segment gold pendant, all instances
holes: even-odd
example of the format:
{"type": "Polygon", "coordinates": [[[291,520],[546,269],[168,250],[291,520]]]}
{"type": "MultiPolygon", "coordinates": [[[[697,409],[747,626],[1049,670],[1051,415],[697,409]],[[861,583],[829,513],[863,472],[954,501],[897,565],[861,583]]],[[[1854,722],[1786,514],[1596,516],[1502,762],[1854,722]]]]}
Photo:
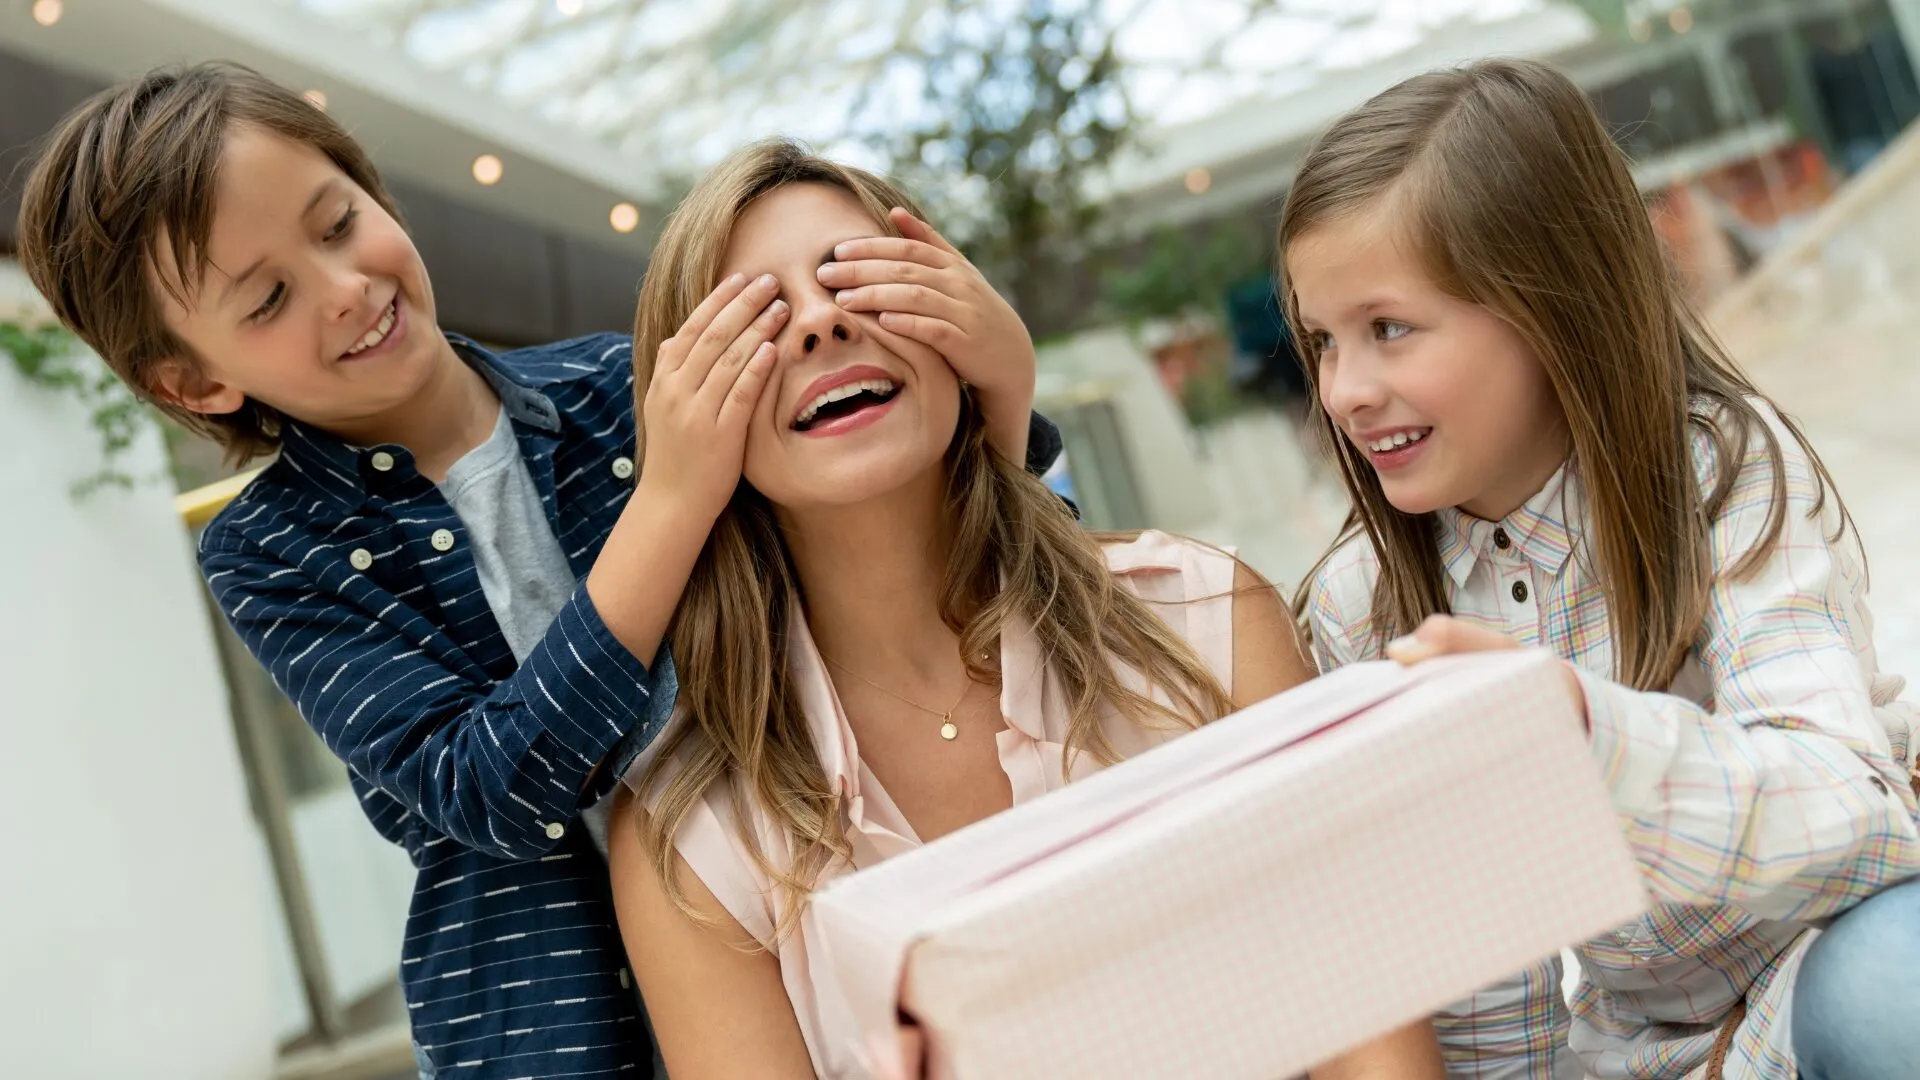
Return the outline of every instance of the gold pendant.
{"type": "Polygon", "coordinates": [[[958,730],[957,726],[951,721],[947,721],[942,724],[940,728],[940,735],[944,740],[951,741],[957,738],[958,730]]]}

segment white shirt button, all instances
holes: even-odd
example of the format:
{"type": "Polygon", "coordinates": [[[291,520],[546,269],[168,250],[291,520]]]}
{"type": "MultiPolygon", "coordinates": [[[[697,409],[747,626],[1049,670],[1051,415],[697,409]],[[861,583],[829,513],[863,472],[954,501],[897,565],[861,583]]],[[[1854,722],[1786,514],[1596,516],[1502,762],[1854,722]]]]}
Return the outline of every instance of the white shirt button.
{"type": "Polygon", "coordinates": [[[621,455],[612,462],[612,473],[618,479],[625,480],[631,478],[634,472],[634,463],[632,459],[621,455]]]}
{"type": "Polygon", "coordinates": [[[376,451],[370,457],[369,462],[376,471],[385,472],[392,470],[395,464],[395,458],[389,453],[385,451],[376,451]]]}
{"type": "Polygon", "coordinates": [[[547,824],[545,828],[546,835],[551,839],[556,840],[561,839],[564,835],[566,830],[564,825],[557,822],[547,824]]]}
{"type": "Polygon", "coordinates": [[[435,531],[430,538],[431,546],[437,551],[445,552],[453,548],[455,543],[454,534],[449,530],[443,528],[435,531]]]}
{"type": "Polygon", "coordinates": [[[349,563],[355,570],[364,571],[370,568],[374,561],[371,553],[363,548],[356,548],[349,554],[349,563]]]}

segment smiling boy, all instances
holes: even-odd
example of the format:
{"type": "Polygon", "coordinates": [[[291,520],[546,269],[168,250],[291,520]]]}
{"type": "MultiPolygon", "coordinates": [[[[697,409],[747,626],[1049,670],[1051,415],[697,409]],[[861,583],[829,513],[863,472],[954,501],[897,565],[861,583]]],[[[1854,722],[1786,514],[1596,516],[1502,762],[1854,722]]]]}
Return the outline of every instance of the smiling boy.
{"type": "MultiPolygon", "coordinates": [[[[646,1075],[653,1057],[608,900],[606,870],[582,821],[658,729],[676,688],[660,643],[709,530],[739,480],[743,423],[768,373],[755,354],[787,316],[771,285],[742,279],[724,285],[727,335],[701,342],[707,376],[650,428],[644,468],[636,469],[630,339],[613,333],[498,354],[438,328],[431,281],[368,157],[337,123],[294,93],[242,67],[214,64],[151,73],[90,99],[52,135],[27,184],[21,217],[21,261],[57,313],[134,391],[241,460],[278,455],[203,534],[199,559],[211,590],[236,631],[338,758],[375,829],[410,853],[418,873],[400,969],[423,1077],[646,1075]]],[[[1031,348],[970,376],[994,385],[996,408],[1028,413],[1033,379],[1031,348]]],[[[1029,461],[1043,467],[1057,454],[1058,434],[1036,417],[1029,461]]]]}

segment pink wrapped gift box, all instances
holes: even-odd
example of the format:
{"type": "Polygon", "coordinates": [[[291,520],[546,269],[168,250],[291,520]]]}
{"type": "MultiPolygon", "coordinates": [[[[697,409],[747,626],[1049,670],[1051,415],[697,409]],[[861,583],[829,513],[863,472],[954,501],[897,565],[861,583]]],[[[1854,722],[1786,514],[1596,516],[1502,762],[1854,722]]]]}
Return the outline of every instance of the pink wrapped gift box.
{"type": "Polygon", "coordinates": [[[1403,669],[1385,662],[1348,667],[1039,799],[824,888],[809,909],[827,964],[864,1032],[890,1045],[903,1007],[927,1030],[934,1076],[970,1080],[1191,1077],[1279,1080],[1435,1010],[1550,954],[1639,916],[1645,894],[1554,660],[1530,651],[1452,658],[1403,669]]]}

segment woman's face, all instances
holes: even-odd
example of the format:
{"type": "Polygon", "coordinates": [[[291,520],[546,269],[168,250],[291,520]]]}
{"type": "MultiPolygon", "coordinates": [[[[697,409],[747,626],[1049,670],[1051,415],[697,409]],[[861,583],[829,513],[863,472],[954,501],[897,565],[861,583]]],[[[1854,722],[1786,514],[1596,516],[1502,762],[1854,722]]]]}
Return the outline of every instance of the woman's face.
{"type": "Polygon", "coordinates": [[[941,464],[958,425],[961,403],[959,378],[941,356],[924,346],[883,330],[871,316],[843,311],[815,275],[840,242],[879,234],[882,227],[846,189],[823,183],[793,183],[760,196],[738,219],[718,274],[774,275],[792,314],[773,342],[779,353],[767,387],[748,426],[743,477],[776,506],[789,510],[856,503],[893,492],[941,464]]]}

